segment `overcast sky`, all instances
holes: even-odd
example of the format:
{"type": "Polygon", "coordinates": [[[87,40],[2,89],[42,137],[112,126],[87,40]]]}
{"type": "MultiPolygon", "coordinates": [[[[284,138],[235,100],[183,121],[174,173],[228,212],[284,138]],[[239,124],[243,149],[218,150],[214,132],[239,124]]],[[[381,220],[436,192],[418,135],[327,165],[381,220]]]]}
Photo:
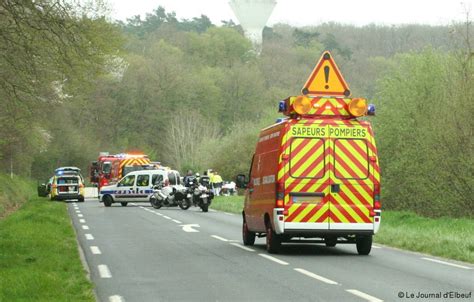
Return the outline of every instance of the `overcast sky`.
{"type": "MultiPolygon", "coordinates": [[[[474,14],[473,0],[323,0],[277,0],[277,5],[267,24],[271,26],[276,23],[287,23],[298,26],[309,25],[317,25],[321,23],[331,21],[348,24],[361,25],[373,23],[389,25],[396,24],[416,23],[436,25],[443,24],[449,24],[453,21],[464,21],[466,8],[471,11],[471,21],[474,14]]],[[[151,12],[159,6],[163,6],[167,12],[175,11],[179,19],[183,18],[190,19],[194,17],[198,17],[202,14],[207,16],[216,24],[220,24],[220,21],[232,19],[238,23],[236,18],[228,4],[229,0],[108,0],[112,7],[112,18],[122,20],[138,14],[145,16],[146,12],[151,12]]]]}

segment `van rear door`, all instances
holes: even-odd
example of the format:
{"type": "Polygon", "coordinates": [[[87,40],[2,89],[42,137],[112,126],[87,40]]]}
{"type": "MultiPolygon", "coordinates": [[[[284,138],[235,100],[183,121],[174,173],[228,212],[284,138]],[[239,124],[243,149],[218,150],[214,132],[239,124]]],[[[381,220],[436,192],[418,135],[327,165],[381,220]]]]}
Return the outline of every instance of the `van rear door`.
{"type": "Polygon", "coordinates": [[[326,137],[326,126],[320,127],[318,122],[307,123],[302,122],[292,125],[289,130],[288,143],[282,142],[286,148],[283,154],[289,154],[288,159],[285,165],[285,208],[288,212],[285,221],[285,229],[316,229],[325,230],[329,229],[329,191],[330,183],[329,170],[327,166],[330,154],[329,143],[326,137]]]}
{"type": "Polygon", "coordinates": [[[330,125],[328,131],[333,153],[332,158],[330,194],[330,211],[329,228],[332,230],[369,230],[373,229],[372,217],[370,215],[373,203],[373,194],[374,184],[372,178],[373,169],[370,163],[370,149],[371,137],[367,128],[355,121],[353,124],[347,124],[337,123],[330,125]]]}

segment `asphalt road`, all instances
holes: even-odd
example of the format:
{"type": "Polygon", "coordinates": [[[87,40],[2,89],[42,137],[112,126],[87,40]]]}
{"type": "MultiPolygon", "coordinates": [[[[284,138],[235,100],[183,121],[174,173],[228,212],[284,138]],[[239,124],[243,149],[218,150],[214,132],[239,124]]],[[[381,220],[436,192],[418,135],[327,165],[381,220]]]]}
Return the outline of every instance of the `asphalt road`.
{"type": "Polygon", "coordinates": [[[474,266],[440,258],[397,250],[383,246],[376,246],[369,256],[358,256],[354,245],[341,245],[331,248],[315,244],[285,245],[279,255],[270,255],[265,252],[264,238],[257,239],[255,246],[248,248],[241,244],[241,219],[239,215],[213,211],[205,213],[193,207],[186,211],[176,208],[154,209],[147,204],[140,204],[123,207],[118,203],[107,209],[95,199],[86,199],[86,203],[69,203],[68,208],[95,287],[99,301],[311,301],[474,301],[474,266]],[[453,299],[443,295],[450,294],[471,295],[466,298],[453,299]]]}

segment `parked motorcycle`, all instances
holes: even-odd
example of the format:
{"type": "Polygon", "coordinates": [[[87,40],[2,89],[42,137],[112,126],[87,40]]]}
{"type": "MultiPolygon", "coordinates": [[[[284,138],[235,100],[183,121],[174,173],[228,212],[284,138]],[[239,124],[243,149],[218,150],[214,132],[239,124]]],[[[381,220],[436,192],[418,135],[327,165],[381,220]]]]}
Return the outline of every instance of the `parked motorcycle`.
{"type": "Polygon", "coordinates": [[[205,176],[200,177],[198,176],[190,176],[186,177],[185,181],[185,185],[187,189],[186,199],[191,201],[194,206],[200,207],[203,212],[208,212],[208,209],[214,196],[214,195],[210,189],[210,181],[209,177],[205,176]]]}
{"type": "Polygon", "coordinates": [[[186,210],[191,206],[191,201],[185,197],[187,197],[187,188],[181,184],[169,185],[165,186],[163,182],[159,182],[154,188],[154,194],[151,196],[150,201],[151,205],[157,210],[163,206],[168,207],[174,207],[179,206],[181,209],[186,210]]]}

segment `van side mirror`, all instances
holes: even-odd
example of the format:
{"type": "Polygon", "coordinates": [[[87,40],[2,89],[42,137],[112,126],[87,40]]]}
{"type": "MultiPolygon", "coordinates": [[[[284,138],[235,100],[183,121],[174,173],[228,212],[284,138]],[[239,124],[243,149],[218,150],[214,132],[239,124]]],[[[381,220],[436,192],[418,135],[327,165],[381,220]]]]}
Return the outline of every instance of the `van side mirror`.
{"type": "Polygon", "coordinates": [[[236,184],[237,188],[243,189],[247,188],[249,181],[247,176],[243,174],[240,174],[236,176],[236,184]]]}

